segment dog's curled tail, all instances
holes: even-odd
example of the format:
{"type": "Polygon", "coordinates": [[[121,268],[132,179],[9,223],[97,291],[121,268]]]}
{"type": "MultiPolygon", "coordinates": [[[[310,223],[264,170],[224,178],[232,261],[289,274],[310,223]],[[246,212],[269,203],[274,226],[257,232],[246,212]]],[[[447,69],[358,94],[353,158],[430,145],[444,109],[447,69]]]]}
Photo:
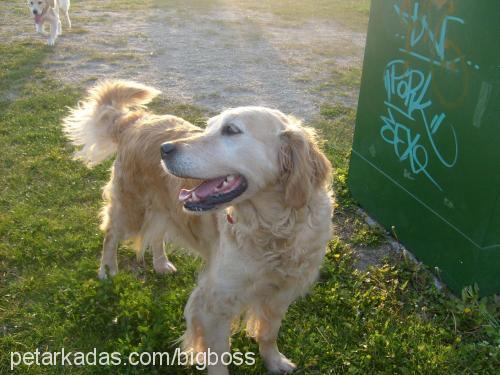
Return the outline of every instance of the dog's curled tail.
{"type": "Polygon", "coordinates": [[[90,167],[100,163],[116,153],[118,142],[123,131],[141,117],[143,112],[141,108],[161,93],[158,90],[135,82],[122,80],[109,80],[100,83],[89,90],[87,98],[78,104],[63,121],[63,131],[75,146],[79,147],[74,156],[90,167]],[[136,111],[131,111],[134,107],[136,111]]]}

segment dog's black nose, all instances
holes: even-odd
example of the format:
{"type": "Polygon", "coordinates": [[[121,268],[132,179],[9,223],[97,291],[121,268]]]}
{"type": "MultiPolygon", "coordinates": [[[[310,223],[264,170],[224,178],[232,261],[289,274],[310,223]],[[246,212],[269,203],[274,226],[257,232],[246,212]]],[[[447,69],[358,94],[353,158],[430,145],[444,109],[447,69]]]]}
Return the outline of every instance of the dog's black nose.
{"type": "Polygon", "coordinates": [[[171,155],[175,150],[175,144],[173,143],[166,142],[161,145],[161,154],[162,158],[164,158],[171,155]]]}
{"type": "Polygon", "coordinates": [[[36,15],[37,15],[38,11],[35,9],[34,11],[33,9],[33,14],[36,15]]]}

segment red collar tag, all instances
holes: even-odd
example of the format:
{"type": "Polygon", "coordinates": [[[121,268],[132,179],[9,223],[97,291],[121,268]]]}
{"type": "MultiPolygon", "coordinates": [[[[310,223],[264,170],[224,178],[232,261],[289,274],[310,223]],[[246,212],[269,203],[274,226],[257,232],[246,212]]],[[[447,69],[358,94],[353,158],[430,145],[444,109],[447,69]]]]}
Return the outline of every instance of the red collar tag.
{"type": "Polygon", "coordinates": [[[227,222],[231,224],[234,224],[235,222],[233,217],[228,213],[227,212],[226,218],[227,222]]]}

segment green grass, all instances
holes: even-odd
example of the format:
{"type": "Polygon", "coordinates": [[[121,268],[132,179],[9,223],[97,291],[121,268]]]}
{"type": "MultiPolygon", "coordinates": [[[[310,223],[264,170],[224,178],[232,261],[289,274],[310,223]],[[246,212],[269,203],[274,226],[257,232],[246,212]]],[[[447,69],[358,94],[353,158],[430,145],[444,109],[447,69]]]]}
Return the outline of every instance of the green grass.
{"type": "Polygon", "coordinates": [[[299,22],[309,21],[317,19],[326,20],[334,20],[342,25],[357,31],[365,31],[366,29],[371,0],[321,0],[309,1],[291,0],[269,1],[245,1],[241,0],[236,2],[247,8],[248,7],[262,11],[268,11],[288,21],[299,22]]]}
{"type": "Polygon", "coordinates": [[[231,9],[238,8],[255,11],[269,13],[276,16],[286,22],[290,22],[294,24],[317,20],[333,20],[344,26],[348,27],[357,31],[366,31],[367,23],[371,0],[317,0],[313,1],[289,0],[275,0],[271,1],[247,0],[214,1],[210,0],[191,0],[187,1],[175,0],[154,0],[153,4],[160,8],[170,9],[174,8],[183,12],[190,9],[211,9],[218,10],[226,8],[231,9]]]}
{"type": "MultiPolygon", "coordinates": [[[[10,351],[59,350],[62,346],[68,351],[117,351],[126,354],[132,351],[173,351],[184,326],[182,311],[193,285],[201,263],[177,252],[172,258],[179,270],[177,274],[165,277],[155,276],[148,257],[145,265],[138,264],[132,251],[120,249],[121,273],[111,281],[97,281],[96,274],[102,238],[98,230],[97,214],[101,203],[101,188],[108,178],[109,162],[90,171],[71,159],[72,150],[61,134],[60,120],[83,94],[82,88],[63,86],[51,80],[39,64],[51,51],[37,43],[13,43],[0,46],[0,191],[0,373],[8,373],[10,351]]],[[[353,245],[380,241],[380,237],[359,223],[354,238],[332,237],[319,282],[308,296],[294,303],[284,321],[279,340],[282,351],[299,365],[299,373],[309,374],[378,373],[424,374],[493,373],[500,365],[499,353],[500,335],[497,321],[500,305],[492,298],[479,300],[477,290],[467,289],[460,299],[437,291],[429,271],[403,258],[387,260],[384,266],[364,272],[354,271],[353,245]]],[[[355,208],[347,188],[346,180],[355,110],[347,107],[324,106],[314,123],[325,136],[324,150],[336,167],[335,188],[339,197],[338,215],[356,221],[355,208]]],[[[211,114],[202,108],[162,99],[153,104],[154,110],[179,115],[200,125],[211,114]]],[[[109,373],[116,369],[104,367],[57,367],[18,367],[17,373],[43,374],[78,373],[84,374],[109,373]]],[[[196,373],[193,369],[181,367],[163,368],[121,368],[120,373],[196,373]]],[[[233,350],[257,352],[256,345],[241,332],[233,337],[233,350]]],[[[232,369],[236,374],[263,374],[262,362],[259,358],[255,366],[232,369]]]]}

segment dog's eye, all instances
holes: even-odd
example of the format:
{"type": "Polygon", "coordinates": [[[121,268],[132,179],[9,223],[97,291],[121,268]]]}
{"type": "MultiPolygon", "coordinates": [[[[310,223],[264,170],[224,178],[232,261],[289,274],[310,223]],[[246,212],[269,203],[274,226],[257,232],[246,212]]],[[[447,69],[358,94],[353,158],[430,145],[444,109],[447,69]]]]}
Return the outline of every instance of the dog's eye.
{"type": "Polygon", "coordinates": [[[222,129],[221,134],[223,135],[230,136],[240,134],[243,132],[240,129],[235,126],[231,124],[227,125],[225,125],[222,129]]]}

